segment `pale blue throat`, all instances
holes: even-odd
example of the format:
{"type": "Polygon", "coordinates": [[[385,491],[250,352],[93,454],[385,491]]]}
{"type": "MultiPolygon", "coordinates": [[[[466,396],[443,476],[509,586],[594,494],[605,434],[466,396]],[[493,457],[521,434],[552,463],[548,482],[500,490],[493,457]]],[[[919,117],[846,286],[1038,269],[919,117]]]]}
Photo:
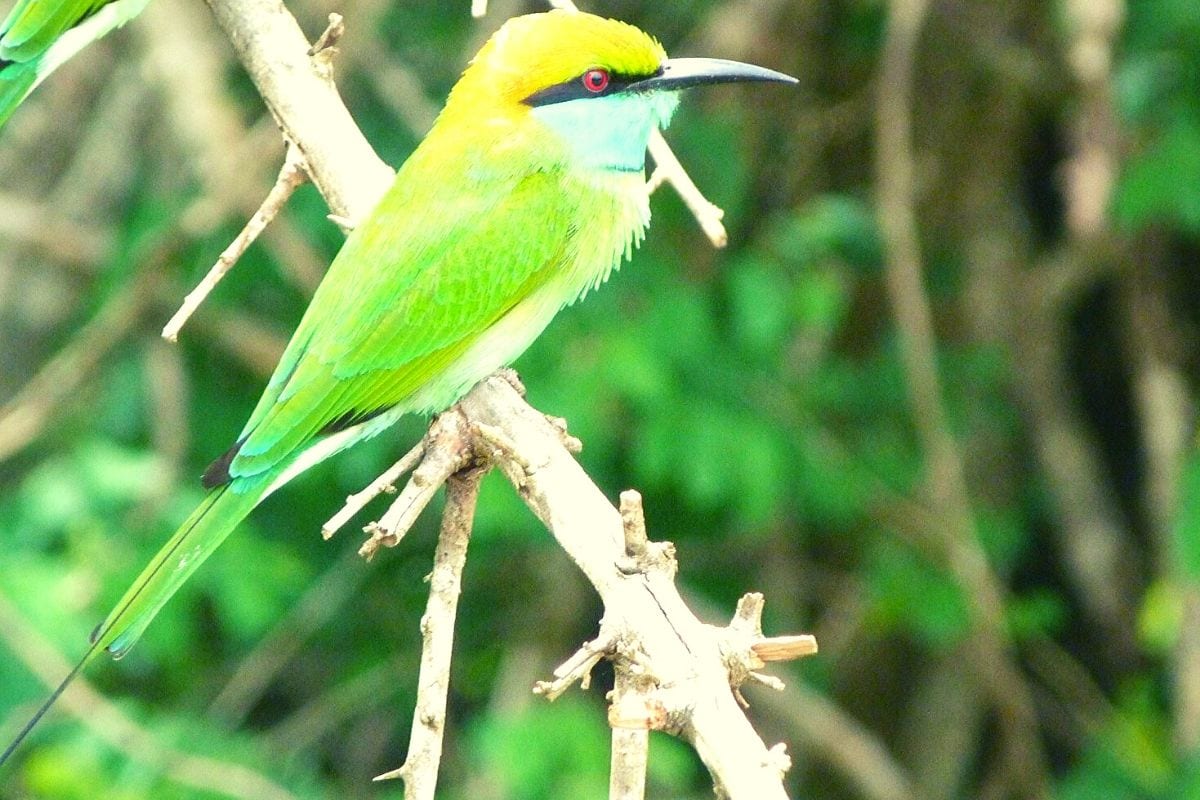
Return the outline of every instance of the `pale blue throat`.
{"type": "Polygon", "coordinates": [[[568,143],[581,166],[597,169],[625,172],[640,172],[644,170],[646,149],[652,130],[656,127],[663,129],[667,127],[679,101],[678,91],[618,93],[601,97],[590,97],[538,106],[531,109],[533,116],[553,129],[568,143]]]}

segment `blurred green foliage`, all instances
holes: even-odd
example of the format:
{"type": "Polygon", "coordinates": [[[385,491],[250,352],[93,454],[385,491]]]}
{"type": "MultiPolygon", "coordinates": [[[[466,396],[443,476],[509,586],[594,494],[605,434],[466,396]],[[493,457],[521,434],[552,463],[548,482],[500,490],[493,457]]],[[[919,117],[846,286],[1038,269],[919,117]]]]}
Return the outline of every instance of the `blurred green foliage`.
{"type": "MultiPolygon", "coordinates": [[[[731,246],[715,252],[669,189],[653,197],[654,225],[642,249],[606,286],[561,316],[517,364],[535,407],[567,419],[588,472],[610,497],[630,486],[643,492],[652,538],[676,542],[685,590],[719,622],[746,590],[766,593],[768,633],[817,632],[823,655],[770,672],[827,700],[898,765],[917,798],[1004,796],[1004,757],[986,685],[955,691],[937,664],[970,665],[973,599],[935,545],[946,523],[935,515],[885,280],[885,251],[873,200],[872,103],[888,8],[882,0],[653,3],[626,1],[590,5],[656,33],[672,53],[741,57],[801,76],[794,95],[734,87],[688,96],[669,136],[696,181],[727,213],[731,246]],[[915,707],[926,696],[963,711],[951,726],[923,723],[945,709],[915,707]],[[930,761],[956,743],[959,760],[946,783],[930,761]]],[[[1055,796],[1068,800],[1200,797],[1197,714],[1181,688],[1198,679],[1192,640],[1200,594],[1200,461],[1192,451],[1189,410],[1174,472],[1154,472],[1162,430],[1138,391],[1146,354],[1129,300],[1147,280],[1167,309],[1153,333],[1190,404],[1200,377],[1200,280],[1200,7],[1192,0],[1128,2],[1111,76],[1121,157],[1100,256],[1065,230],[1062,170],[1082,92],[1061,74],[1071,32],[1064,3],[977,0],[935,5],[917,77],[918,205],[947,415],[967,469],[976,542],[1004,587],[1003,626],[1038,710],[1038,742],[1055,796]],[[1027,281],[1064,250],[1102,261],[1054,316],[1059,406],[1098,470],[1062,478],[1049,467],[1064,432],[1045,424],[1019,334],[1034,326],[1029,296],[998,292],[979,254],[991,248],[1020,265],[1001,284],[1027,281]],[[1072,481],[1095,483],[1124,552],[1111,618],[1096,610],[1067,551],[1072,481]]],[[[31,667],[59,674],[28,642],[43,639],[68,660],[82,652],[87,633],[202,493],[195,476],[233,440],[313,288],[302,262],[328,263],[342,238],[310,187],[214,293],[175,348],[158,342],[157,329],[243,223],[247,211],[230,197],[265,193],[277,147],[226,193],[213,185],[204,142],[190,139],[169,107],[171,78],[118,65],[149,59],[149,36],[191,36],[224,60],[218,79],[246,140],[275,140],[259,101],[215,30],[174,31],[144,19],[84,53],[37,92],[0,138],[0,200],[29,202],[72,232],[47,243],[29,231],[0,242],[0,402],[26,403],[22,387],[128,293],[146,296],[117,337],[62,374],[68,396],[33,399],[48,415],[29,441],[0,458],[0,736],[16,730],[46,692],[31,667]]],[[[319,524],[422,434],[416,418],[300,478],[265,504],[181,592],[127,658],[87,677],[143,734],[118,737],[109,716],[60,704],[0,778],[0,797],[402,797],[402,787],[369,779],[402,763],[414,698],[421,615],[438,514],[433,508],[404,542],[367,565],[354,559],[355,530],[322,543],[319,524]],[[207,791],[182,776],[190,769],[214,781],[207,791]]],[[[588,585],[497,475],[484,482],[461,608],[442,787],[445,798],[603,798],[609,757],[601,668],[596,688],[546,704],[528,691],[595,631],[601,610],[588,585]]],[[[417,100],[435,108],[500,12],[474,22],[465,3],[313,3],[293,7],[312,37],[332,9],[348,18],[338,80],[361,127],[386,159],[398,164],[419,138],[395,99],[393,66],[417,81],[417,100]]],[[[872,798],[833,738],[770,692],[750,690],[751,716],[769,742],[788,741],[795,797],[872,798]]],[[[651,752],[652,797],[710,797],[709,778],[688,747],[656,735],[651,752]]]]}

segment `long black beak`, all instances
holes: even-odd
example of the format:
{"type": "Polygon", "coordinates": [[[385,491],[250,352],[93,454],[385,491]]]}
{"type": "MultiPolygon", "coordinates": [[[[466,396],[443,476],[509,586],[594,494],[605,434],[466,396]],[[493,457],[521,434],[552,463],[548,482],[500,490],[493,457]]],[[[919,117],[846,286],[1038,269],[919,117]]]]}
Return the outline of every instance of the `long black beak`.
{"type": "Polygon", "coordinates": [[[672,58],[664,62],[660,74],[630,84],[625,91],[638,92],[669,90],[677,90],[700,85],[737,82],[777,82],[791,84],[799,83],[797,79],[776,71],[736,61],[712,58],[672,58]]]}

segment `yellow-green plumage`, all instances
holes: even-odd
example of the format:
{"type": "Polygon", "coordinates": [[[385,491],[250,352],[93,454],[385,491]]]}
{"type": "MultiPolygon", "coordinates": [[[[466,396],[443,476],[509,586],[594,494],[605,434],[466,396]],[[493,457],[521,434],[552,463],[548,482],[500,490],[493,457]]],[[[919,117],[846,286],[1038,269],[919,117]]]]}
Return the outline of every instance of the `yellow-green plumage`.
{"type": "Polygon", "coordinates": [[[19,105],[41,80],[85,45],[127,22],[142,11],[148,0],[18,0],[0,25],[0,129],[19,105]]]}
{"type": "Polygon", "coordinates": [[[263,497],[312,464],[385,429],[404,413],[441,411],[487,375],[519,356],[559,310],[602,282],[640,240],[650,217],[643,162],[649,132],[668,123],[679,88],[703,82],[792,79],[748,65],[699,59],[668,60],[660,44],[634,27],[585,14],[558,11],[511,19],[485,45],[455,87],[433,129],[398,172],[394,184],[365,222],[349,236],[314,296],[265,391],[233,447],[204,474],[211,493],[151,562],[95,633],[92,645],[72,676],[101,648],[119,656],[128,650],[167,600],[263,497]]]}

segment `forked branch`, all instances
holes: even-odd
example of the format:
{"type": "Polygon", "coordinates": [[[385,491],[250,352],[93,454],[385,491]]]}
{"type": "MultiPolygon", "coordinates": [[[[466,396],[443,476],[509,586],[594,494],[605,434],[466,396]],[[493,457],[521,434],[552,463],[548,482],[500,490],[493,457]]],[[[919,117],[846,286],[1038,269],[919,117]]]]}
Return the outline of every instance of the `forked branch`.
{"type": "MultiPolygon", "coordinates": [[[[451,465],[495,464],[506,475],[526,504],[544,523],[597,590],[606,608],[599,634],[555,671],[555,680],[538,683],[534,691],[553,700],[577,681],[586,686],[591,669],[602,657],[613,660],[617,685],[611,697],[609,720],[614,729],[613,797],[635,797],[644,776],[644,749],[648,730],[662,730],[693,743],[724,795],[733,798],[783,798],[782,777],[789,763],[782,744],[768,750],[745,717],[739,686],[748,680],[783,689],[783,683],[758,672],[769,661],[801,657],[817,650],[813,637],[763,637],[761,629],[762,595],[747,595],[729,627],[719,628],[700,622],[683,602],[674,583],[677,566],[672,545],[649,540],[638,493],[623,493],[620,512],[608,502],[575,461],[562,428],[525,403],[510,373],[485,380],[435,422],[423,445],[425,457],[398,498],[424,498],[447,478],[452,488],[449,515],[462,517],[451,465]]],[[[414,782],[411,797],[426,797],[428,760],[413,753],[432,752],[430,741],[440,741],[449,658],[420,677],[423,694],[428,685],[443,701],[431,711],[418,708],[409,760],[404,767],[380,777],[401,777],[414,782]]],[[[408,528],[388,527],[385,536],[377,535],[381,520],[364,550],[397,544],[408,528]]],[[[427,613],[422,629],[429,649],[435,620],[448,615],[427,613]]],[[[406,511],[400,517],[407,526],[416,518],[406,511]]],[[[456,526],[444,520],[443,537],[456,526]]],[[[439,544],[439,564],[446,543],[439,544]]]]}

